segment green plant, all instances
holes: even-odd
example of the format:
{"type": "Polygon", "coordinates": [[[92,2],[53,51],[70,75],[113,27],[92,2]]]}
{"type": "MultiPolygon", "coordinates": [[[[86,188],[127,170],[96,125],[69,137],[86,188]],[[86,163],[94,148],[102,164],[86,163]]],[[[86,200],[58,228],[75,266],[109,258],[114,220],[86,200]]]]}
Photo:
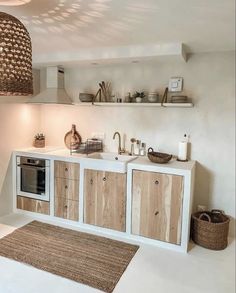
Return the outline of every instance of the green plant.
{"type": "Polygon", "coordinates": [[[137,92],[137,90],[134,96],[136,99],[137,97],[144,98],[145,97],[145,93],[143,92],[137,92]]]}

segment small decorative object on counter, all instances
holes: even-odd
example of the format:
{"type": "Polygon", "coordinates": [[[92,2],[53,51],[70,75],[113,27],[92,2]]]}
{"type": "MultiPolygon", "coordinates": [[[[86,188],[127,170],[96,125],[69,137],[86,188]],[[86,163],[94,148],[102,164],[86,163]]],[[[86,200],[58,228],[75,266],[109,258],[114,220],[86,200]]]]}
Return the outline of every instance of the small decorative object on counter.
{"type": "Polygon", "coordinates": [[[45,136],[41,133],[36,135],[35,134],[34,141],[34,147],[39,148],[44,148],[45,146],[45,136]]]}
{"type": "Polygon", "coordinates": [[[148,151],[148,157],[150,161],[154,163],[158,163],[162,164],[167,163],[171,160],[172,156],[172,155],[164,153],[156,152],[154,152],[153,148],[149,148],[148,151]]]}
{"type": "Polygon", "coordinates": [[[179,142],[179,149],[178,156],[177,160],[179,161],[186,162],[188,161],[187,157],[188,147],[187,135],[185,133],[184,138],[184,140],[179,142]]]}
{"type": "Polygon", "coordinates": [[[150,92],[148,95],[148,100],[150,103],[154,103],[158,102],[159,96],[160,95],[156,92],[150,92]]]}
{"type": "Polygon", "coordinates": [[[79,147],[82,141],[82,139],[80,135],[77,131],[76,129],[76,125],[73,124],[72,127],[71,131],[67,132],[64,138],[64,141],[67,148],[71,150],[77,150],[79,147]]]}
{"type": "Polygon", "coordinates": [[[87,139],[86,142],[80,144],[78,148],[79,149],[73,150],[71,148],[70,152],[71,156],[73,153],[88,154],[86,155],[96,152],[102,152],[103,150],[103,141],[99,139],[91,138],[93,139],[87,139]]]}
{"type": "Polygon", "coordinates": [[[212,210],[210,211],[206,211],[194,213],[192,216],[191,235],[192,238],[195,243],[203,247],[214,250],[222,250],[226,248],[228,244],[228,237],[230,218],[226,215],[220,210],[212,210]]]}
{"type": "Polygon", "coordinates": [[[140,156],[146,156],[146,143],[141,143],[140,154],[140,156]]]}
{"type": "Polygon", "coordinates": [[[140,156],[138,155],[140,155],[141,141],[140,140],[136,140],[136,143],[134,147],[134,155],[140,156]]]}
{"type": "Polygon", "coordinates": [[[136,103],[141,103],[144,97],[145,97],[145,93],[143,92],[136,92],[134,96],[135,98],[136,103]]]}
{"type": "Polygon", "coordinates": [[[136,141],[136,139],[135,138],[131,138],[131,150],[130,155],[133,156],[134,154],[134,145],[136,141]]]}
{"type": "Polygon", "coordinates": [[[131,103],[132,101],[131,93],[129,92],[125,97],[125,102],[127,103],[131,103]]]}

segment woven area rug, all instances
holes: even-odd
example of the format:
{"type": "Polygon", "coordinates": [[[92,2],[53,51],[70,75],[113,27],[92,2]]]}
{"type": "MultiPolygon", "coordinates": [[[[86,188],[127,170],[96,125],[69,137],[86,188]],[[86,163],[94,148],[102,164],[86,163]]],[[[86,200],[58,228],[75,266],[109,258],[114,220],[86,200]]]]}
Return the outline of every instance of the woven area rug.
{"type": "Polygon", "coordinates": [[[108,293],[112,292],[120,278],[138,249],[138,246],[132,245],[102,237],[70,230],[36,221],[33,221],[3,238],[0,241],[0,256],[6,257],[17,261],[25,263],[42,270],[73,280],[101,290],[108,293]]]}

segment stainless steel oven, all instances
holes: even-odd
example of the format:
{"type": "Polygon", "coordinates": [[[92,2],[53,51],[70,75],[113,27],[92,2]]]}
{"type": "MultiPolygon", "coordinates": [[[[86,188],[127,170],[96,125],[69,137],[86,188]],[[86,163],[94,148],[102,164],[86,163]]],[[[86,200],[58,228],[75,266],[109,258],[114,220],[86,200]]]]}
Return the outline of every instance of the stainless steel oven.
{"type": "Polygon", "coordinates": [[[45,201],[49,201],[50,197],[50,161],[45,159],[41,159],[21,156],[17,156],[17,195],[31,198],[45,201]]]}

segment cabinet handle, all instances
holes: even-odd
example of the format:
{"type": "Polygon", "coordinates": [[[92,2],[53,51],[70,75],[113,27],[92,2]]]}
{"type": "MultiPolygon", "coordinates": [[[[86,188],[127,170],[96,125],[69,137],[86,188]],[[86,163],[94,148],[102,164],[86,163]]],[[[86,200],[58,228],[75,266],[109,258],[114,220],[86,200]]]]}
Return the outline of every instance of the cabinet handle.
{"type": "Polygon", "coordinates": [[[93,179],[91,179],[90,182],[91,186],[93,183],[93,179]]]}
{"type": "Polygon", "coordinates": [[[65,172],[68,172],[68,168],[65,168],[65,172]]]}
{"type": "Polygon", "coordinates": [[[103,179],[103,181],[106,181],[107,180],[105,176],[103,179]]]}
{"type": "Polygon", "coordinates": [[[68,187],[69,186],[65,185],[65,189],[68,189],[68,187]]]}
{"type": "Polygon", "coordinates": [[[67,205],[64,206],[67,210],[68,206],[67,205]]]}
{"type": "Polygon", "coordinates": [[[159,211],[156,211],[155,214],[156,217],[159,213],[159,211]]]}
{"type": "Polygon", "coordinates": [[[157,181],[156,179],[155,184],[158,185],[159,183],[158,179],[157,181]]]}

